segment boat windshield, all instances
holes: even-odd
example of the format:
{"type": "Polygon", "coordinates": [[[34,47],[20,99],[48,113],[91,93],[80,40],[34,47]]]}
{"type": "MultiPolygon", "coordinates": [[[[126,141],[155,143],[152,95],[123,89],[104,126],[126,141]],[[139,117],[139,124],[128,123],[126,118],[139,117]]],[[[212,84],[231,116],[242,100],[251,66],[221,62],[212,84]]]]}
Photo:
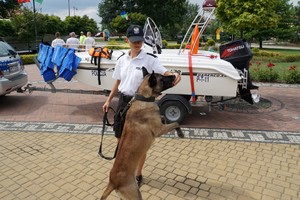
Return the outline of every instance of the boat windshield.
{"type": "Polygon", "coordinates": [[[156,54],[156,53],[161,54],[162,44],[162,40],[160,32],[158,28],[154,22],[150,17],[148,17],[145,23],[144,28],[144,40],[145,44],[149,46],[153,49],[153,53],[156,54]]]}

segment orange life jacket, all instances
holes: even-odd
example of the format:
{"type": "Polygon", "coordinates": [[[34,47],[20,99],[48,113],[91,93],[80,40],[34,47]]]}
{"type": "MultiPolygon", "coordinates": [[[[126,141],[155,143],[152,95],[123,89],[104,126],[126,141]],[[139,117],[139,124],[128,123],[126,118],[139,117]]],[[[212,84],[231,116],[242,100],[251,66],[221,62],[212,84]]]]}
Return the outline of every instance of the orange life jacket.
{"type": "Polygon", "coordinates": [[[102,58],[104,58],[111,59],[113,51],[114,50],[109,50],[108,48],[104,47],[105,48],[99,47],[93,47],[89,49],[89,55],[93,57],[91,58],[96,57],[100,57],[100,54],[102,58]]]}
{"type": "Polygon", "coordinates": [[[100,66],[101,62],[101,58],[111,59],[112,57],[113,50],[109,50],[108,48],[104,47],[105,48],[100,47],[96,47],[94,48],[90,48],[89,50],[89,54],[91,57],[91,63],[92,63],[98,66],[98,85],[101,85],[100,74],[101,74],[100,71],[101,71],[100,66]]]}

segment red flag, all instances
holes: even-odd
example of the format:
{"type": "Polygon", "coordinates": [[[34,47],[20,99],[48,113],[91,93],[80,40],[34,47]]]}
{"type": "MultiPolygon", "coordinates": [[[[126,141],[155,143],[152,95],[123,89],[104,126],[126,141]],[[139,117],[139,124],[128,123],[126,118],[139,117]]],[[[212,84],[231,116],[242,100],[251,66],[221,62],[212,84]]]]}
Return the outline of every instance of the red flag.
{"type": "Polygon", "coordinates": [[[23,3],[30,2],[30,0],[18,0],[19,5],[20,4],[23,3]]]}

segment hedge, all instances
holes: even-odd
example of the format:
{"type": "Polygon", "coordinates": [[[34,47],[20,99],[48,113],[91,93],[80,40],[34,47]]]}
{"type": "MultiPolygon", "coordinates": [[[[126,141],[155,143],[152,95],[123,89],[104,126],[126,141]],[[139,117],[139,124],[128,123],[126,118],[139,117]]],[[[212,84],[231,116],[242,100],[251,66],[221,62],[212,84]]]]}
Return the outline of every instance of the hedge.
{"type": "Polygon", "coordinates": [[[30,64],[34,64],[34,59],[32,58],[37,57],[37,54],[24,54],[20,55],[20,56],[22,60],[24,65],[30,64]]]}

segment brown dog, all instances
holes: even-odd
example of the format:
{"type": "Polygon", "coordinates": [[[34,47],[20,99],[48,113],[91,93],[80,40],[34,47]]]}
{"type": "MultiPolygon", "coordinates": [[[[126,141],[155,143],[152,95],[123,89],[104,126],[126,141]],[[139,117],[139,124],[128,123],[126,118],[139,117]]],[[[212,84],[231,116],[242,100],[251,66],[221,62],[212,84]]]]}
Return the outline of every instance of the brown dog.
{"type": "Polygon", "coordinates": [[[126,118],[115,161],[112,169],[110,173],[109,183],[100,200],[105,200],[114,189],[123,200],[141,200],[142,197],[135,179],[136,171],[139,161],[143,155],[145,155],[151,146],[155,138],[167,133],[175,129],[179,137],[184,137],[177,122],[169,124],[163,124],[162,121],[158,105],[154,102],[155,98],[161,94],[161,92],[173,86],[173,82],[176,76],[164,76],[153,73],[149,75],[145,68],[143,68],[144,79],[139,87],[136,95],[127,113],[126,118]]]}

